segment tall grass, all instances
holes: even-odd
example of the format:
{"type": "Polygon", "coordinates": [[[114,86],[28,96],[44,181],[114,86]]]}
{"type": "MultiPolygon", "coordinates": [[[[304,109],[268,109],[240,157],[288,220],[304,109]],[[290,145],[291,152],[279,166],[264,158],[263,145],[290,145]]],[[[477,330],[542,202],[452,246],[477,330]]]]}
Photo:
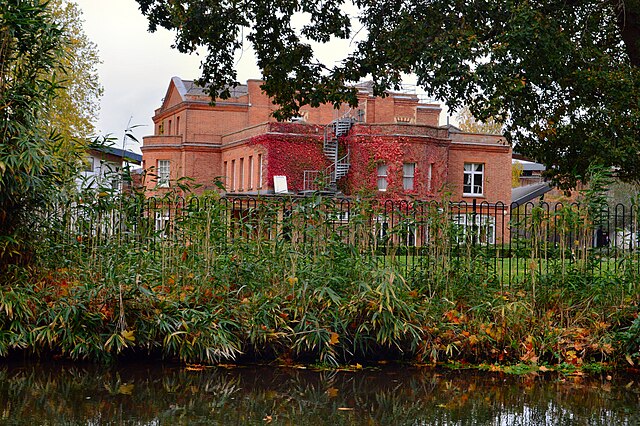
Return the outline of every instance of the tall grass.
{"type": "Polygon", "coordinates": [[[511,239],[517,231],[530,240],[529,249],[520,252],[502,242],[491,247],[484,246],[449,220],[450,203],[380,205],[368,200],[336,200],[317,195],[305,198],[222,198],[212,195],[145,200],[136,196],[117,197],[99,192],[53,210],[41,234],[38,262],[34,267],[12,267],[3,278],[0,296],[0,356],[18,353],[96,360],[112,360],[128,356],[157,356],[189,362],[212,363],[249,360],[320,363],[330,365],[385,359],[401,359],[420,362],[466,361],[470,362],[539,363],[637,362],[639,355],[637,260],[631,253],[606,273],[597,273],[590,261],[604,252],[586,246],[575,246],[571,241],[587,241],[593,226],[589,209],[548,210],[535,208],[524,227],[512,221],[511,239]],[[424,232],[417,247],[406,245],[409,232],[424,232]],[[504,279],[504,267],[513,261],[518,270],[504,279]]]}

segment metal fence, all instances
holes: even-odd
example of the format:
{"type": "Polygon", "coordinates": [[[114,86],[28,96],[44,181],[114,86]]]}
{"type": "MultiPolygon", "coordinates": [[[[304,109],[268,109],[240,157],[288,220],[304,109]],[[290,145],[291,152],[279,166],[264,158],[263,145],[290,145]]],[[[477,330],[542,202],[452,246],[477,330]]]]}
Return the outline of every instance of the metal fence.
{"type": "Polygon", "coordinates": [[[381,265],[403,269],[406,274],[418,271],[444,272],[440,265],[466,264],[506,284],[529,275],[577,269],[597,275],[617,273],[640,272],[638,259],[640,235],[637,207],[631,204],[595,208],[576,204],[528,203],[520,206],[503,203],[412,201],[382,201],[327,197],[316,194],[305,197],[281,196],[244,197],[203,197],[163,199],[108,198],[76,201],[53,209],[47,217],[56,229],[65,231],[57,238],[60,249],[89,242],[96,247],[106,243],[129,244],[141,249],[154,251],[170,245],[202,247],[224,253],[234,250],[238,242],[270,241],[276,244],[288,244],[301,253],[338,243],[360,256],[368,256],[381,265]]]}

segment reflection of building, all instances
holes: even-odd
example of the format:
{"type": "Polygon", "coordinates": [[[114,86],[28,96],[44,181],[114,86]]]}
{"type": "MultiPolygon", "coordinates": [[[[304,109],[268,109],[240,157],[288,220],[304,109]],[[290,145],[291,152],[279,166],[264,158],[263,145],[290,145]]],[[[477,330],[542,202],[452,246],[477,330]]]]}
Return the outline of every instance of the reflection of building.
{"type": "Polygon", "coordinates": [[[131,182],[123,181],[122,176],[123,167],[127,165],[141,165],[142,161],[142,155],[129,151],[107,146],[92,146],[88,151],[85,160],[85,168],[76,180],[77,186],[84,189],[95,188],[109,188],[120,191],[124,189],[131,182]]]}
{"type": "Polygon", "coordinates": [[[370,84],[357,85],[359,106],[351,111],[345,108],[337,111],[327,104],[317,108],[303,107],[300,116],[288,123],[276,123],[270,115],[276,108],[259,87],[262,82],[253,80],[232,90],[232,98],[209,105],[210,98],[192,82],[173,77],[161,106],[153,118],[155,125],[154,135],[145,137],[142,149],[144,166],[156,179],[148,179],[147,186],[151,194],[160,194],[173,187],[176,180],[183,177],[191,178],[205,189],[214,189],[216,180],[222,181],[228,193],[249,194],[274,193],[274,178],[285,176],[289,192],[317,189],[337,190],[347,195],[374,195],[382,199],[437,199],[447,190],[455,200],[485,202],[491,204],[510,201],[511,177],[511,149],[500,136],[463,133],[454,128],[439,126],[440,107],[436,104],[422,103],[415,94],[391,93],[385,98],[372,96],[370,84]]]}

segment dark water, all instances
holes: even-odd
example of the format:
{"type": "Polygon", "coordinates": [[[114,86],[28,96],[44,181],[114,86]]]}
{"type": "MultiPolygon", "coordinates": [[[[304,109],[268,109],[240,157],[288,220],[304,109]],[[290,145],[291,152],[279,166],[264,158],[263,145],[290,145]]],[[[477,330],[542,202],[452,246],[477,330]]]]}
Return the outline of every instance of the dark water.
{"type": "Polygon", "coordinates": [[[171,425],[175,424],[244,425],[588,425],[640,424],[640,376],[618,373],[581,377],[552,374],[519,377],[493,373],[393,367],[353,372],[317,372],[303,369],[258,367],[234,368],[211,368],[193,372],[183,367],[147,364],[113,368],[42,364],[0,364],[0,424],[17,425],[171,425]]]}

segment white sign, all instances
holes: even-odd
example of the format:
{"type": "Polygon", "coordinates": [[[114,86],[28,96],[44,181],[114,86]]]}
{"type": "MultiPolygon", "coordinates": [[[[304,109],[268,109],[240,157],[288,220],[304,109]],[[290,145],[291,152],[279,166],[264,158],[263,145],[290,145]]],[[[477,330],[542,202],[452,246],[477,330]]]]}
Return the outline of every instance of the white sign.
{"type": "Polygon", "coordinates": [[[274,191],[276,194],[281,193],[288,193],[287,177],[285,176],[275,176],[273,177],[274,181],[274,191]]]}

